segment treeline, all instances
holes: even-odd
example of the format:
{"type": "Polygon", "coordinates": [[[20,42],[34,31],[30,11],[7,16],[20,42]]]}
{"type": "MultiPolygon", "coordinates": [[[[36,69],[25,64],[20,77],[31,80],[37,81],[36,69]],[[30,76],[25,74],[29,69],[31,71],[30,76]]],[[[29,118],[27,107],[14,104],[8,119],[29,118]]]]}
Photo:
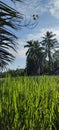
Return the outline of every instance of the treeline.
{"type": "MultiPolygon", "coordinates": [[[[4,78],[8,76],[9,75],[13,76],[11,77],[24,76],[28,76],[27,69],[28,68],[22,69],[18,69],[18,68],[15,70],[9,70],[4,72],[0,72],[0,78],[4,78]]],[[[52,75],[59,75],[59,63],[55,62],[54,65],[54,70],[49,74],[52,75]]],[[[46,63],[46,66],[45,66],[43,74],[48,75],[49,73],[48,68],[47,70],[48,60],[46,63]]],[[[39,72],[37,75],[43,75],[41,74],[40,73],[40,69],[39,72]]],[[[33,73],[32,74],[33,76],[33,73]]],[[[35,75],[34,74],[34,76],[35,76],[35,75]]]]}
{"type": "Polygon", "coordinates": [[[13,77],[22,76],[26,75],[26,73],[25,69],[18,69],[18,68],[15,70],[11,70],[11,69],[7,71],[3,72],[0,72],[0,78],[4,78],[8,76],[9,75],[11,75],[13,77]]]}

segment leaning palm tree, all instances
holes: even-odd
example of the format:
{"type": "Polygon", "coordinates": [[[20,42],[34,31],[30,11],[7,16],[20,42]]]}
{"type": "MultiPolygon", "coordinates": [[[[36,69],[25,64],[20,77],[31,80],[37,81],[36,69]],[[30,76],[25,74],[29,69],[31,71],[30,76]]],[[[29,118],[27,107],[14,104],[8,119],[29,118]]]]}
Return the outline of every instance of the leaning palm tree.
{"type": "Polygon", "coordinates": [[[46,56],[47,58],[48,56],[48,69],[50,74],[51,70],[52,66],[51,67],[52,61],[52,53],[55,48],[55,47],[57,43],[57,39],[53,37],[56,37],[54,36],[56,35],[51,32],[47,31],[44,37],[43,38],[42,42],[41,43],[43,46],[46,53],[45,52],[46,56]]]}
{"type": "Polygon", "coordinates": [[[28,51],[26,52],[27,60],[26,66],[28,75],[35,75],[39,74],[42,70],[42,66],[43,54],[45,52],[41,51],[44,49],[39,45],[41,44],[37,41],[36,41],[30,40],[32,41],[28,41],[27,43],[28,44],[23,47],[28,47],[28,51]]]}

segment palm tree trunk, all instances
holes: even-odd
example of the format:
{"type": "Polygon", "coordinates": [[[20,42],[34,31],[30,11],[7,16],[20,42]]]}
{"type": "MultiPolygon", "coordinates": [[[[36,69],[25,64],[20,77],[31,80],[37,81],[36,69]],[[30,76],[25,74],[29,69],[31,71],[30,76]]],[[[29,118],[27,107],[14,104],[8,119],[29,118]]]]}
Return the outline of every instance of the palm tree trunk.
{"type": "Polygon", "coordinates": [[[48,55],[49,59],[48,65],[49,75],[51,72],[51,56],[50,51],[49,49],[48,55]]]}

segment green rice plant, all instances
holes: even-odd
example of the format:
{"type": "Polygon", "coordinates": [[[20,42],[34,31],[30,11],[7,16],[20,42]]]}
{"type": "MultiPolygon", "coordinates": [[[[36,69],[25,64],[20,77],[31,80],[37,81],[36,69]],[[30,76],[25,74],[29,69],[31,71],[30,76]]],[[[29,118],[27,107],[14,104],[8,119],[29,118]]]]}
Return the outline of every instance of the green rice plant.
{"type": "Polygon", "coordinates": [[[0,82],[0,130],[58,130],[59,128],[59,76],[49,76],[27,77],[22,77],[12,78],[10,75],[4,79],[1,79],[0,82]]]}

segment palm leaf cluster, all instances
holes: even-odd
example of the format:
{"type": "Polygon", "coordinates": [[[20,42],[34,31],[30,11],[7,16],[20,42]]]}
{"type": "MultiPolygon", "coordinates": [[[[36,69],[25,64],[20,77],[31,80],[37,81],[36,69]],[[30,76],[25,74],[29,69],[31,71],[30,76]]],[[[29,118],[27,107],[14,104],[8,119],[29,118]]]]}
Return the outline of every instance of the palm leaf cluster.
{"type": "Polygon", "coordinates": [[[14,60],[14,56],[11,52],[11,48],[12,50],[16,50],[16,41],[17,37],[16,36],[13,32],[14,29],[18,29],[20,27],[20,23],[22,18],[20,13],[18,12],[16,12],[18,11],[14,9],[4,3],[0,1],[0,67],[4,67],[3,66],[8,64],[8,63],[13,61],[14,60]]]}

